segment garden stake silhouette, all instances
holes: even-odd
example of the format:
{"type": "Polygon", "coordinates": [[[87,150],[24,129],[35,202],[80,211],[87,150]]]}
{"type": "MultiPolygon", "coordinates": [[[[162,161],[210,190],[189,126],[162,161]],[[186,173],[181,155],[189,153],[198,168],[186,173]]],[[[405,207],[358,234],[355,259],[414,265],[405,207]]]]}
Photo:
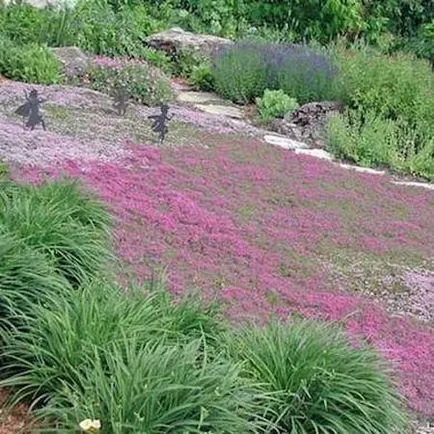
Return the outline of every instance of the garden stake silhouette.
{"type": "Polygon", "coordinates": [[[148,116],[148,119],[152,119],[154,121],[151,128],[153,132],[159,133],[160,145],[162,145],[164,141],[165,137],[168,132],[168,128],[165,121],[173,119],[173,115],[169,117],[168,114],[169,107],[165,104],[160,106],[161,114],[159,115],[154,115],[148,116]]]}
{"type": "Polygon", "coordinates": [[[28,95],[24,90],[26,102],[15,110],[16,114],[23,116],[23,123],[26,128],[30,128],[30,130],[34,130],[35,126],[41,124],[45,132],[46,128],[45,122],[41,113],[40,112],[40,104],[46,101],[46,100],[39,99],[37,89],[32,89],[28,95]],[[27,121],[25,121],[27,117],[27,121]]]}
{"type": "Polygon", "coordinates": [[[119,87],[116,92],[114,96],[114,101],[113,105],[116,110],[117,110],[118,114],[118,115],[122,116],[126,114],[126,110],[128,103],[128,95],[125,88],[123,87],[119,87]]]}

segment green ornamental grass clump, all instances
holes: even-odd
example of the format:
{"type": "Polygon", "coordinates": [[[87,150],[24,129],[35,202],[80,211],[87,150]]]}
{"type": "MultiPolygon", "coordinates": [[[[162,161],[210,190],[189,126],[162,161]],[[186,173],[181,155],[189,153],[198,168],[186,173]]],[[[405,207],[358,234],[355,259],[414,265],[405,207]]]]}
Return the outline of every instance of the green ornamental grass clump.
{"type": "Polygon", "coordinates": [[[54,266],[57,272],[75,286],[80,285],[95,277],[105,269],[107,262],[111,257],[109,238],[110,219],[103,206],[93,197],[89,194],[85,194],[76,182],[67,180],[54,183],[45,183],[38,187],[26,185],[8,189],[0,194],[0,234],[9,235],[35,251],[46,256],[48,262],[54,266]]]}
{"type": "Polygon", "coordinates": [[[404,433],[406,422],[401,409],[400,403],[388,378],[386,368],[374,352],[366,348],[353,348],[342,333],[333,327],[309,321],[302,321],[289,324],[273,323],[263,328],[244,328],[229,337],[229,348],[234,360],[243,363],[243,374],[246,380],[258,384],[265,398],[260,415],[270,422],[270,432],[341,434],[375,433],[377,434],[404,433]]]}
{"type": "Polygon", "coordinates": [[[259,113],[260,119],[264,122],[268,122],[274,119],[278,118],[282,118],[286,115],[294,111],[299,107],[297,102],[295,98],[292,98],[284,93],[282,90],[273,91],[266,89],[262,98],[257,98],[256,102],[259,113]]]}
{"type": "Polygon", "coordinates": [[[240,381],[238,366],[207,342],[218,342],[217,337],[221,328],[209,315],[196,309],[196,304],[186,300],[179,305],[168,304],[167,294],[158,289],[140,288],[144,293],[136,290],[129,294],[112,285],[102,282],[54,298],[48,307],[35,307],[34,317],[28,318],[25,330],[12,334],[2,354],[14,369],[14,375],[8,377],[2,384],[16,387],[15,400],[29,399],[38,405],[37,416],[42,419],[49,418],[57,421],[57,429],[74,431],[80,421],[89,417],[100,419],[106,433],[226,432],[249,433],[252,425],[251,411],[255,394],[248,391],[249,387],[240,381]],[[210,327],[212,321],[217,327],[210,327]]]}

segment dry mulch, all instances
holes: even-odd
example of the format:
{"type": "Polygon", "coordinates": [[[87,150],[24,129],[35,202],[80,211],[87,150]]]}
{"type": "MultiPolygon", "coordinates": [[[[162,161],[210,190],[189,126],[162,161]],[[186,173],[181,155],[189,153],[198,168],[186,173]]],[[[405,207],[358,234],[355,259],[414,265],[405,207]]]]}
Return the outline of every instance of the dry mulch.
{"type": "Polygon", "coordinates": [[[32,428],[34,425],[31,420],[27,406],[21,405],[15,406],[13,409],[9,410],[5,402],[8,397],[8,393],[5,389],[0,389],[0,434],[26,434],[32,432],[32,428]]]}

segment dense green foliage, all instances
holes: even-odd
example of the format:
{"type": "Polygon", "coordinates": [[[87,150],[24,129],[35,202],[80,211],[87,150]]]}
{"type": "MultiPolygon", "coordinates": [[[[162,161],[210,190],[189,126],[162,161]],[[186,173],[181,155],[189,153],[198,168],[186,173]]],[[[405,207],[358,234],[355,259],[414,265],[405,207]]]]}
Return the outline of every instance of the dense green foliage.
{"type": "Polygon", "coordinates": [[[362,166],[386,166],[398,171],[407,172],[434,180],[434,141],[433,136],[419,137],[417,130],[409,128],[408,124],[400,120],[393,120],[372,112],[363,112],[355,110],[349,110],[348,112],[330,119],[328,126],[328,148],[339,158],[348,159],[362,166]]]}
{"type": "Polygon", "coordinates": [[[297,109],[298,105],[296,99],[292,98],[283,92],[283,90],[271,91],[266,89],[262,98],[257,98],[256,102],[260,118],[264,122],[268,122],[276,118],[283,118],[287,114],[297,109]]]}
{"type": "Polygon", "coordinates": [[[19,45],[0,35],[0,74],[8,78],[29,83],[48,84],[56,84],[61,82],[61,68],[59,63],[55,57],[46,46],[30,43],[23,45],[19,45]]]}
{"type": "Polygon", "coordinates": [[[13,388],[11,403],[24,401],[32,403],[32,408],[42,427],[55,432],[75,432],[80,421],[88,418],[99,419],[105,434],[189,432],[250,433],[290,431],[299,434],[319,430],[325,434],[354,432],[399,433],[405,421],[384,367],[373,351],[351,347],[342,334],[321,324],[307,322],[234,330],[220,317],[217,305],[205,305],[193,295],[173,302],[161,280],[153,280],[139,287],[122,288],[109,281],[113,278],[103,273],[92,257],[98,253],[101,259],[107,256],[107,239],[108,217],[97,201],[69,182],[44,183],[40,188],[5,182],[1,195],[0,244],[0,287],[2,380],[0,386],[13,388]],[[88,242],[79,238],[87,231],[88,242]]]}
{"type": "Polygon", "coordinates": [[[364,165],[385,165],[395,169],[434,179],[434,76],[428,63],[408,55],[401,54],[389,56],[382,55],[366,48],[347,50],[337,50],[340,68],[339,78],[343,100],[351,110],[346,114],[332,120],[329,126],[329,148],[341,157],[350,159],[364,165]]]}
{"type": "Polygon", "coordinates": [[[269,0],[166,0],[162,2],[153,0],[142,2],[135,0],[120,1],[116,0],[79,0],[77,7],[71,10],[58,10],[51,8],[40,10],[24,4],[0,9],[0,31],[19,43],[37,43],[52,46],[64,46],[75,45],[97,54],[112,55],[146,56],[144,38],[154,32],[176,25],[196,32],[213,33],[234,38],[264,37],[269,40],[298,42],[311,40],[326,43],[341,35],[351,41],[360,37],[381,47],[385,38],[392,39],[389,49],[406,48],[421,56],[432,59],[432,25],[434,13],[430,0],[387,0],[380,2],[369,2],[365,0],[328,0],[324,2],[317,0],[287,0],[283,1],[269,0]]]}

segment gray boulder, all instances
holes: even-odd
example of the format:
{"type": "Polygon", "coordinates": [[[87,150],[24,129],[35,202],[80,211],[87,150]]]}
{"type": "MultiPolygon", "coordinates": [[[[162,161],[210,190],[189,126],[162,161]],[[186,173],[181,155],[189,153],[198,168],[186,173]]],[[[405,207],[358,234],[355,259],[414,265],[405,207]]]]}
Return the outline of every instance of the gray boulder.
{"type": "Polygon", "coordinates": [[[59,60],[62,65],[63,72],[67,78],[73,78],[81,76],[86,73],[87,70],[92,63],[92,59],[84,53],[77,47],[61,47],[57,48],[53,48],[52,50],[57,59],[59,60]]]}
{"type": "Polygon", "coordinates": [[[270,126],[271,130],[294,139],[305,143],[314,148],[324,148],[326,137],[326,127],[329,117],[338,113],[342,110],[342,106],[339,102],[331,101],[324,101],[322,102],[314,102],[306,104],[302,106],[294,112],[286,114],[284,119],[278,119],[273,121],[270,126]]]}
{"type": "Polygon", "coordinates": [[[187,32],[180,28],[173,28],[150,36],[146,41],[148,46],[155,49],[165,51],[168,55],[173,55],[183,51],[193,51],[199,54],[207,57],[211,56],[213,52],[225,46],[228,46],[234,44],[232,40],[211,35],[197,34],[187,32]]]}

